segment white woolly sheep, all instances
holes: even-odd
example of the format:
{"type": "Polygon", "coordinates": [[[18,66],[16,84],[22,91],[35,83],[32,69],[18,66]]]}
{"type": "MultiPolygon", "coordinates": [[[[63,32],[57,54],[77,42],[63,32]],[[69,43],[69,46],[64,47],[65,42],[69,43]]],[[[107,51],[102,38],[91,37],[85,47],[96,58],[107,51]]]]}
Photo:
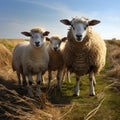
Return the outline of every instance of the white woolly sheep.
{"type": "Polygon", "coordinates": [[[104,67],[106,58],[106,45],[104,41],[103,41],[98,33],[94,32],[90,26],[96,25],[97,24],[101,22],[98,20],[90,20],[84,17],[78,18],[77,16],[70,21],[68,19],[60,20],[63,24],[70,26],[67,37],[68,37],[68,42],[67,42],[64,50],[64,54],[65,64],[68,70],[76,74],[76,84],[74,94],[75,96],[79,96],[79,84],[80,78],[82,75],[89,74],[90,86],[90,96],[94,96],[95,94],[94,85],[95,87],[95,74],[100,72],[103,67],[104,67]]]}
{"type": "Polygon", "coordinates": [[[37,74],[36,83],[37,81],[37,86],[36,91],[37,89],[37,93],[40,97],[41,92],[40,91],[40,82],[42,78],[41,76],[43,75],[48,68],[49,57],[46,46],[45,41],[45,36],[48,36],[49,32],[47,31],[44,32],[43,29],[39,28],[35,28],[28,32],[22,32],[23,35],[30,37],[30,42],[24,42],[17,45],[14,50],[13,54],[13,58],[12,62],[13,70],[16,71],[18,78],[20,84],[20,74],[22,74],[24,82],[25,80],[25,76],[29,77],[28,78],[28,84],[29,82],[28,89],[28,95],[31,97],[35,96],[33,94],[32,85],[33,81],[32,76],[33,75],[37,74]]]}
{"type": "Polygon", "coordinates": [[[64,66],[63,53],[64,45],[66,45],[61,43],[64,42],[67,40],[67,37],[65,37],[61,39],[60,38],[59,36],[53,36],[50,38],[46,37],[46,40],[49,41],[49,45],[47,46],[49,55],[49,59],[48,72],[48,81],[49,79],[48,84],[48,88],[50,88],[50,86],[52,78],[52,71],[57,71],[57,78],[56,76],[57,80],[57,85],[58,89],[62,90],[61,89],[61,84],[62,74],[64,66]]]}

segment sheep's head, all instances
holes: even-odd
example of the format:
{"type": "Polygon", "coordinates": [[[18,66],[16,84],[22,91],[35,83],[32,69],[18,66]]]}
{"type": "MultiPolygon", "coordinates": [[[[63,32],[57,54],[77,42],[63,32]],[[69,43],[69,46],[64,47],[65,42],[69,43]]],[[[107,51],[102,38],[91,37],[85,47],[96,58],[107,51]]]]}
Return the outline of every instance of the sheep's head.
{"type": "Polygon", "coordinates": [[[79,18],[77,17],[76,17],[74,18],[70,21],[67,19],[60,20],[60,22],[61,22],[66,25],[71,26],[72,32],[74,37],[77,42],[82,42],[87,34],[88,28],[88,26],[92,26],[97,24],[101,22],[98,20],[90,20],[84,17],[79,18]]]}
{"type": "Polygon", "coordinates": [[[61,43],[66,41],[67,39],[67,37],[63,37],[61,40],[59,36],[54,36],[50,38],[46,37],[46,40],[50,42],[50,46],[53,51],[58,51],[60,49],[61,43]]]}
{"type": "Polygon", "coordinates": [[[46,36],[48,36],[49,32],[47,31],[43,32],[43,30],[39,28],[34,28],[36,29],[33,29],[29,32],[20,32],[24,35],[30,37],[31,41],[30,41],[32,45],[36,47],[40,47],[44,42],[45,39],[43,38],[46,36]]]}

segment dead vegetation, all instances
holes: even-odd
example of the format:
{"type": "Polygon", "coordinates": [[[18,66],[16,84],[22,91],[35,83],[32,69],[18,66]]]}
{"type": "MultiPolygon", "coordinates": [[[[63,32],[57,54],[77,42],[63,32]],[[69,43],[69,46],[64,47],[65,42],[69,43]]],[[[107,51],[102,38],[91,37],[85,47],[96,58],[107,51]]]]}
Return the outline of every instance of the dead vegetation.
{"type": "Polygon", "coordinates": [[[111,41],[107,41],[108,55],[107,61],[108,59],[110,62],[110,66],[109,64],[110,69],[108,71],[108,76],[113,77],[114,77],[120,80],[120,41],[113,40],[111,41]]]}
{"type": "MultiPolygon", "coordinates": [[[[62,93],[57,92],[55,87],[53,83],[52,87],[53,86],[50,91],[46,90],[46,85],[43,85],[42,88],[43,93],[41,97],[41,98],[36,97],[33,99],[27,97],[27,89],[22,87],[23,88],[18,88],[17,83],[17,78],[11,67],[11,60],[12,56],[11,53],[14,47],[17,43],[23,41],[21,40],[17,41],[11,40],[13,41],[7,40],[0,40],[0,120],[54,120],[73,120],[71,119],[80,120],[94,120],[97,116],[97,120],[104,119],[110,119],[110,120],[118,118],[119,117],[112,117],[113,115],[112,107],[105,105],[110,102],[112,98],[108,95],[106,95],[106,91],[109,92],[108,89],[111,89],[116,92],[114,97],[112,96],[114,100],[120,99],[117,95],[117,99],[116,98],[116,94],[119,95],[120,89],[120,41],[118,41],[114,43],[114,41],[107,41],[108,54],[106,67],[103,73],[105,74],[104,76],[100,77],[100,79],[106,79],[104,80],[99,82],[99,77],[98,80],[97,93],[96,97],[92,98],[89,97],[85,94],[89,92],[87,91],[86,93],[86,87],[84,86],[88,83],[82,83],[80,84],[84,84],[81,91],[81,96],[77,98],[71,97],[72,95],[70,91],[72,88],[74,84],[70,83],[68,86],[67,83],[63,84],[63,90],[66,92],[62,93]],[[105,81],[109,82],[111,83],[107,84],[102,82],[107,82],[105,81]],[[104,112],[105,116],[101,116],[99,115],[103,115],[103,111],[104,112]],[[107,118],[108,114],[110,116],[107,118]]],[[[115,101],[114,101],[117,107],[119,103],[120,102],[115,101]]],[[[72,81],[74,78],[74,76],[72,76],[72,81]]],[[[45,79],[47,79],[47,76],[45,76],[45,79]]],[[[111,90],[110,93],[111,95],[111,90]]]]}

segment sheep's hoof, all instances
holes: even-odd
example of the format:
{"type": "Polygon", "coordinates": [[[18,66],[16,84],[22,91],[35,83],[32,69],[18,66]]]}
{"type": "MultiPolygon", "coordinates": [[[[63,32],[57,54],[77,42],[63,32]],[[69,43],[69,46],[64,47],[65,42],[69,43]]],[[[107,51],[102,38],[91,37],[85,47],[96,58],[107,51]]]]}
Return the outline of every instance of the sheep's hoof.
{"type": "Polygon", "coordinates": [[[21,84],[25,87],[27,86],[27,83],[25,83],[21,84]]]}
{"type": "Polygon", "coordinates": [[[95,96],[95,94],[89,94],[89,96],[95,96]]]}
{"type": "Polygon", "coordinates": [[[36,92],[36,94],[39,98],[41,96],[41,92],[40,85],[37,85],[36,92]]]}
{"type": "Polygon", "coordinates": [[[58,87],[57,85],[57,90],[61,92],[62,91],[61,87],[58,87]]]}
{"type": "Polygon", "coordinates": [[[37,88],[36,91],[36,96],[41,97],[41,90],[37,88]]]}
{"type": "Polygon", "coordinates": [[[39,91],[38,93],[37,91],[36,96],[41,97],[41,93],[39,91]]]}
{"type": "Polygon", "coordinates": [[[18,85],[18,89],[21,89],[23,87],[20,85],[18,85]]]}
{"type": "Polygon", "coordinates": [[[51,86],[48,85],[47,88],[49,91],[51,88],[51,86]]]}
{"type": "Polygon", "coordinates": [[[28,90],[28,96],[32,98],[34,97],[33,91],[30,87],[28,90]]]}
{"type": "Polygon", "coordinates": [[[80,96],[74,93],[73,96],[75,97],[80,96]]]}
{"type": "Polygon", "coordinates": [[[31,98],[35,97],[33,96],[35,95],[31,92],[32,93],[28,92],[28,96],[31,98]]]}

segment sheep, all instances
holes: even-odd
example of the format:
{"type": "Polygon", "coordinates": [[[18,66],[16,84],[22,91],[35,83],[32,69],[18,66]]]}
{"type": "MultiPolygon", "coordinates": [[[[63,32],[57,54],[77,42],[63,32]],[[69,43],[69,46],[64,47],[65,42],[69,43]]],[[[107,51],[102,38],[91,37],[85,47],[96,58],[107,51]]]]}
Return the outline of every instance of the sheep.
{"type": "Polygon", "coordinates": [[[50,38],[46,37],[46,40],[50,42],[49,43],[47,47],[49,55],[49,59],[48,70],[48,87],[49,89],[51,85],[52,75],[52,71],[57,71],[57,78],[56,76],[57,80],[57,87],[60,91],[61,89],[61,85],[62,73],[64,68],[64,64],[63,55],[64,44],[61,44],[67,40],[67,37],[63,37],[62,39],[58,36],[55,35],[50,38]]]}
{"type": "Polygon", "coordinates": [[[13,57],[12,62],[13,70],[16,71],[18,78],[19,84],[20,82],[20,74],[22,74],[24,82],[25,80],[26,82],[25,76],[29,77],[28,78],[28,95],[31,97],[35,96],[33,94],[32,84],[33,82],[32,75],[37,75],[36,81],[37,85],[36,89],[37,93],[37,95],[41,96],[40,84],[42,77],[41,77],[45,72],[48,68],[49,57],[46,46],[45,41],[45,36],[48,36],[49,32],[47,31],[45,31],[41,28],[34,28],[29,32],[20,32],[24,35],[28,37],[30,37],[30,42],[25,42],[18,44],[15,48],[13,52],[13,57]]]}
{"type": "Polygon", "coordinates": [[[75,73],[76,77],[76,83],[73,96],[79,96],[80,91],[79,84],[81,75],[82,76],[86,74],[89,74],[90,86],[90,96],[94,96],[95,94],[95,89],[94,87],[96,83],[95,78],[95,74],[99,73],[101,71],[105,64],[106,58],[106,45],[104,41],[100,36],[99,34],[92,30],[91,26],[93,26],[101,22],[98,20],[90,20],[87,18],[83,17],[79,18],[80,17],[76,17],[71,20],[71,21],[67,19],[59,20],[64,24],[70,26],[70,28],[67,35],[68,39],[68,41],[65,46],[64,52],[64,56],[65,64],[68,70],[71,72],[75,73]]]}

